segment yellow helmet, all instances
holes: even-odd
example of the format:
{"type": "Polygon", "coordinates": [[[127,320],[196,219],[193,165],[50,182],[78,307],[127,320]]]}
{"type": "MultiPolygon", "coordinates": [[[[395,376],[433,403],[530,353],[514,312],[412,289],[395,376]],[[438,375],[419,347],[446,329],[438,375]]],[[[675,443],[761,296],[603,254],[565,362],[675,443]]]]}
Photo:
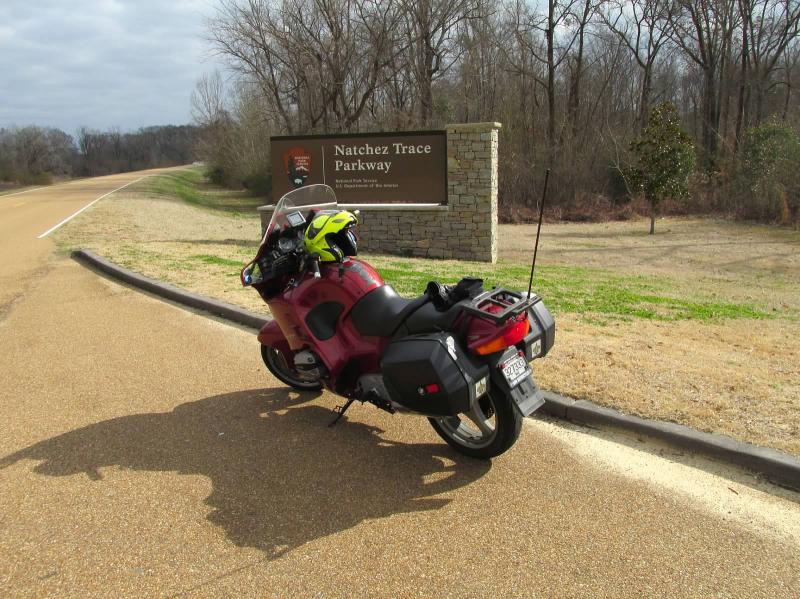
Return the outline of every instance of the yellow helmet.
{"type": "Polygon", "coordinates": [[[307,251],[312,254],[317,254],[322,262],[340,262],[347,256],[357,256],[357,243],[354,233],[350,230],[358,223],[358,219],[353,213],[346,211],[327,210],[319,212],[313,219],[306,229],[304,237],[307,251]]]}

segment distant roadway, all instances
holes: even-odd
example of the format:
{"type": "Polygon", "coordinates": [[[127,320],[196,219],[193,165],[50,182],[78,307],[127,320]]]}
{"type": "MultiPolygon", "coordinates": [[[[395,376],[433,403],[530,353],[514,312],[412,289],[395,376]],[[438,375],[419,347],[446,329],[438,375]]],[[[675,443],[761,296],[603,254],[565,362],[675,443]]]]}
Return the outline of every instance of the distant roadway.
{"type": "Polygon", "coordinates": [[[327,426],[337,399],[328,394],[298,395],[267,375],[253,333],[168,304],[108,280],[58,254],[46,231],[99,197],[148,173],[134,173],[78,181],[0,199],[0,597],[172,596],[291,597],[525,597],[650,596],[788,597],[800,594],[800,496],[769,486],[746,474],[642,440],[545,421],[528,421],[515,448],[490,464],[459,457],[441,442],[424,419],[386,415],[371,407],[354,407],[334,429],[327,426]]]}

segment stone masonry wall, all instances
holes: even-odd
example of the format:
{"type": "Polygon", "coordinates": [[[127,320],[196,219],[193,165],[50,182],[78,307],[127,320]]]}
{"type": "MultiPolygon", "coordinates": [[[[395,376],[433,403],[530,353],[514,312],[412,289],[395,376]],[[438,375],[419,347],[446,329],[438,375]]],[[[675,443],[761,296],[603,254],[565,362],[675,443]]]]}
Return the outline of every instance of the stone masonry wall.
{"type": "MultiPolygon", "coordinates": [[[[499,123],[473,123],[447,126],[447,169],[448,204],[444,206],[432,205],[341,205],[346,209],[360,209],[360,223],[357,231],[360,239],[359,250],[371,252],[420,257],[484,261],[494,263],[497,258],[497,167],[499,123]]],[[[263,229],[268,224],[272,209],[266,206],[260,208],[263,229]]]]}

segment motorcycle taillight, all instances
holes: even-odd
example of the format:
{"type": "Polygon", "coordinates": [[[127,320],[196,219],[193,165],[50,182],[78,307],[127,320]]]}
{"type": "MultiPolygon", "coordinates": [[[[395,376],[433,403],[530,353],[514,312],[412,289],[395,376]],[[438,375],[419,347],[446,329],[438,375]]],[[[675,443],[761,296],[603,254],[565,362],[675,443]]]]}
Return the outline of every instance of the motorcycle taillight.
{"type": "Polygon", "coordinates": [[[480,344],[471,349],[479,355],[487,355],[501,351],[508,347],[513,346],[522,341],[530,331],[530,323],[526,314],[522,314],[517,317],[506,324],[497,329],[497,334],[481,341],[480,344]]]}

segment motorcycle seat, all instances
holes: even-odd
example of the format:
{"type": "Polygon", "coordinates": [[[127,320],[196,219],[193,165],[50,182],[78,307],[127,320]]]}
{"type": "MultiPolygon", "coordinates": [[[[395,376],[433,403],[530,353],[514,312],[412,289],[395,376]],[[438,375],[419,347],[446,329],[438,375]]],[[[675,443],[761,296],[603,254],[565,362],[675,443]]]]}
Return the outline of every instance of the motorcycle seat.
{"type": "Polygon", "coordinates": [[[384,285],[369,292],[356,303],[350,313],[355,329],[361,334],[367,336],[390,337],[413,312],[430,301],[429,296],[425,294],[412,300],[401,298],[390,285],[384,285]]]}
{"type": "Polygon", "coordinates": [[[408,317],[404,323],[404,327],[408,334],[418,334],[449,330],[453,322],[462,309],[461,302],[453,305],[444,311],[440,311],[433,303],[429,303],[422,306],[408,317]]]}

